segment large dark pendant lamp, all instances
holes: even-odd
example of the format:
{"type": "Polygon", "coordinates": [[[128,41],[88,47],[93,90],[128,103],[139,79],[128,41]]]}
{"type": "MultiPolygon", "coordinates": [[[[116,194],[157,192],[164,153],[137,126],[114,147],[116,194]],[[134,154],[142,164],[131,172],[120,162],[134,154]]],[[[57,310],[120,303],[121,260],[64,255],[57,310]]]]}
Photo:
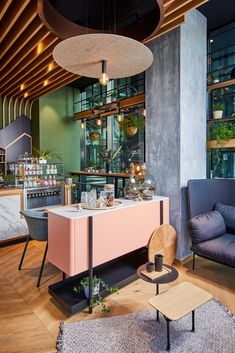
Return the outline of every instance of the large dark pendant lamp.
{"type": "MultiPolygon", "coordinates": [[[[164,8],[162,0],[149,0],[155,5],[154,9],[145,15],[142,21],[137,21],[126,27],[120,26],[116,21],[116,13],[118,1],[114,0],[109,0],[106,5],[111,4],[113,12],[113,24],[108,23],[109,27],[103,25],[103,29],[96,29],[88,27],[88,13],[86,8],[86,17],[85,21],[87,26],[83,27],[65,19],[59,14],[55,10],[47,0],[38,0],[44,10],[41,11],[47,21],[51,20],[51,28],[52,26],[52,19],[54,19],[54,25],[66,39],[58,44],[54,49],[53,54],[54,60],[64,69],[78,75],[87,77],[98,78],[102,85],[106,85],[110,79],[133,76],[142,72],[149,68],[153,61],[153,56],[149,48],[148,48],[138,40],[149,35],[159,29],[164,17],[164,8]],[[56,24],[55,20],[60,15],[60,30],[56,24]],[[79,35],[75,35],[77,29],[79,35]]],[[[103,19],[108,10],[101,7],[103,12],[103,19]]],[[[97,3],[106,4],[105,0],[97,0],[97,3]]],[[[85,1],[86,7],[90,0],[85,1]]]]}

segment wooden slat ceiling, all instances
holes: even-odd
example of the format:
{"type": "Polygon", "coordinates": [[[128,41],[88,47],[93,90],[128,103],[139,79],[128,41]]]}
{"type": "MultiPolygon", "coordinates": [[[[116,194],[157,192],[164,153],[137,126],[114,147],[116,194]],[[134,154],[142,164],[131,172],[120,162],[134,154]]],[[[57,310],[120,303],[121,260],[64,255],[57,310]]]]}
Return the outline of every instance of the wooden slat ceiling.
{"type": "MultiPolygon", "coordinates": [[[[3,110],[3,127],[19,115],[27,111],[34,101],[43,95],[59,88],[79,78],[78,76],[67,72],[61,68],[53,61],[52,52],[56,44],[61,41],[42,21],[37,12],[37,0],[0,0],[0,94],[2,98],[3,110]]],[[[157,35],[159,36],[182,24],[185,20],[185,14],[192,9],[197,7],[209,0],[163,0],[165,11],[165,19],[157,35]]]]}

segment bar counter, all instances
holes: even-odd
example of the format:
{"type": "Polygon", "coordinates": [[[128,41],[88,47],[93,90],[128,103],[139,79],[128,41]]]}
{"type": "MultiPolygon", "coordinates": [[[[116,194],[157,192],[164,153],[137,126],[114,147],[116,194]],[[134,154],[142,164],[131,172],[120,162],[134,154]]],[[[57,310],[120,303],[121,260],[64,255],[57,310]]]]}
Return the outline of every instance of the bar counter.
{"type": "Polygon", "coordinates": [[[48,210],[48,260],[54,265],[69,276],[73,276],[89,269],[91,261],[90,257],[92,252],[92,266],[94,267],[133,251],[147,245],[150,238],[155,229],[164,223],[169,223],[169,199],[166,197],[160,197],[156,196],[153,200],[137,202],[123,199],[119,199],[122,203],[120,207],[108,210],[83,210],[79,213],[76,205],[61,207],[48,210]],[[92,229],[90,227],[92,220],[92,229]]]}
{"type": "Polygon", "coordinates": [[[86,177],[92,176],[93,177],[101,177],[106,178],[106,183],[114,184],[115,192],[115,196],[116,198],[120,196],[119,193],[118,186],[119,188],[119,180],[121,180],[122,190],[125,186],[125,180],[130,178],[131,175],[127,173],[116,173],[98,172],[90,171],[92,172],[84,171],[70,171],[71,176],[76,176],[78,177],[78,181],[80,184],[80,192],[85,191],[86,191],[86,183],[87,185],[86,177]]]}
{"type": "Polygon", "coordinates": [[[131,175],[127,173],[114,173],[100,172],[90,171],[92,172],[84,171],[70,171],[70,174],[73,175],[86,175],[97,176],[110,177],[114,176],[113,177],[125,178],[129,178],[131,175]]]}

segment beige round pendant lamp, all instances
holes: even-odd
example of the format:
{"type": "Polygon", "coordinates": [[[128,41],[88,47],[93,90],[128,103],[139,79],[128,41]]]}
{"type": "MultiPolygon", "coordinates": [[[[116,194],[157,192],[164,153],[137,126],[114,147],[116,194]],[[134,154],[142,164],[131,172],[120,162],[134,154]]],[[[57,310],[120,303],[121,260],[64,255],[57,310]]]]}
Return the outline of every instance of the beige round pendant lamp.
{"type": "Polygon", "coordinates": [[[68,71],[81,76],[96,78],[100,78],[100,83],[105,85],[111,79],[133,76],[147,70],[153,62],[153,55],[149,48],[143,44],[131,38],[113,34],[96,33],[92,34],[86,34],[73,37],[66,39],[61,42],[54,48],[53,55],[54,59],[60,67],[68,71]]]}

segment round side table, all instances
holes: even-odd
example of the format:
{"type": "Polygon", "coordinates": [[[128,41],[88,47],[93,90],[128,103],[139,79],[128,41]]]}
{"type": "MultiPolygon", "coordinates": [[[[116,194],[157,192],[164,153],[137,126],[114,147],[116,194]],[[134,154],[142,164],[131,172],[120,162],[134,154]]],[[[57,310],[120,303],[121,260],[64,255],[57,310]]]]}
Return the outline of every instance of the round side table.
{"type": "MultiPolygon", "coordinates": [[[[141,271],[145,270],[146,268],[146,264],[145,264],[138,267],[137,272],[138,277],[147,282],[151,283],[156,284],[156,295],[160,294],[159,293],[159,285],[169,283],[177,279],[179,275],[177,270],[173,267],[169,265],[163,264],[163,268],[164,267],[171,270],[170,272],[163,275],[155,279],[151,279],[141,273],[141,271]]],[[[157,309],[157,320],[159,320],[159,312],[157,309]]]]}

